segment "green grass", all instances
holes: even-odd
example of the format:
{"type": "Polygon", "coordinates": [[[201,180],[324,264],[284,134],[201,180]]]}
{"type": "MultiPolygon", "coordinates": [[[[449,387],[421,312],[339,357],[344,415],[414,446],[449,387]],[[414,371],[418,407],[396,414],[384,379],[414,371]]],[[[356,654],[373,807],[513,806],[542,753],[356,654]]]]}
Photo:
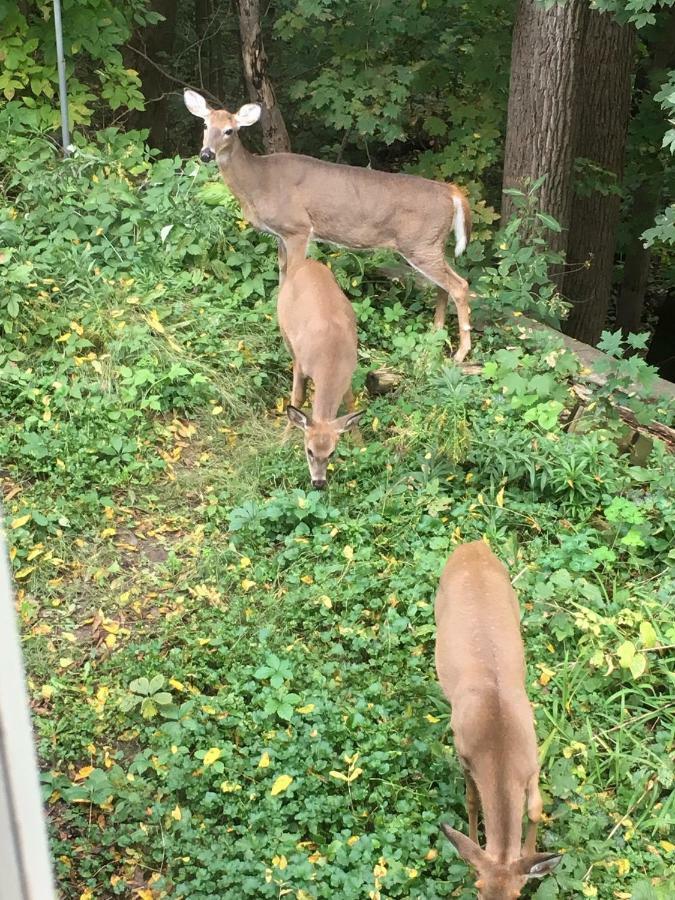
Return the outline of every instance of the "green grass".
{"type": "MultiPolygon", "coordinates": [[[[123,277],[94,273],[88,291],[80,291],[70,268],[28,231],[23,242],[36,268],[51,258],[60,300],[40,296],[42,281],[21,283],[26,308],[0,346],[0,401],[11,414],[1,440],[5,505],[55,863],[64,898],[356,898],[472,897],[472,876],[437,830],[440,818],[465,829],[462,779],[433,665],[433,602],[441,567],[455,544],[484,537],[510,568],[519,593],[528,663],[528,685],[540,740],[546,819],[540,831],[539,848],[565,851],[563,863],[535,891],[538,898],[583,896],[647,899],[672,896],[672,685],[673,461],[658,442],[642,468],[617,451],[617,425],[597,417],[588,433],[564,432],[575,362],[540,336],[523,337],[513,327],[488,328],[475,347],[482,374],[462,375],[449,366],[444,336],[430,333],[431,307],[411,286],[378,281],[371,264],[356,269],[349,254],[329,257],[358,309],[362,356],[357,385],[373,365],[387,362],[405,375],[398,392],[367,403],[363,449],[343,439],[326,493],[312,492],[300,441],[282,447],[279,401],[289,395],[289,362],[273,319],[274,248],[222,210],[203,208],[194,236],[202,255],[174,257],[153,246],[123,277]]],[[[22,194],[13,200],[22,212],[33,202],[22,194]]]]}

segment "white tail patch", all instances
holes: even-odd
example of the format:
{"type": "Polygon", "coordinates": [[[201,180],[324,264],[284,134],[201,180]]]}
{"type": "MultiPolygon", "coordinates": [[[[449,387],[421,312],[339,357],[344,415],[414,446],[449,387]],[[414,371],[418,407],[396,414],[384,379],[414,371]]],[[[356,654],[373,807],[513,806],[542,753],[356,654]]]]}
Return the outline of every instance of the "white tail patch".
{"type": "Polygon", "coordinates": [[[455,246],[454,255],[458,256],[462,254],[466,248],[467,240],[464,211],[460,197],[453,193],[452,197],[455,213],[453,227],[455,238],[455,246]]]}

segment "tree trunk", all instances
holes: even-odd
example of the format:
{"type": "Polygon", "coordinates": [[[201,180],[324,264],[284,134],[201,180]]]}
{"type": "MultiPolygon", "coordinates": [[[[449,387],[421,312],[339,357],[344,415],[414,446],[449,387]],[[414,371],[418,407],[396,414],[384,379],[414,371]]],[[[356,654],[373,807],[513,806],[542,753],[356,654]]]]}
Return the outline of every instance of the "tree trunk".
{"type": "Polygon", "coordinates": [[[134,128],[149,128],[148,144],[161,150],[166,150],[167,103],[169,92],[174,89],[172,84],[162,71],[165,60],[170,61],[173,49],[176,27],[177,0],[153,0],[151,6],[152,10],[160,13],[164,20],[135,32],[131,44],[138,50],[130,50],[131,58],[126,57],[126,62],[138,71],[146,104],[145,111],[134,111],[129,119],[129,125],[134,128]]]}
{"type": "MultiPolygon", "coordinates": [[[[645,173],[634,192],[628,220],[629,239],[624,259],[623,278],[617,302],[616,318],[617,324],[625,334],[641,331],[644,300],[648,281],[650,264],[650,250],[645,247],[640,235],[652,225],[660,207],[664,176],[664,166],[662,156],[655,153],[649,158],[641,160],[640,168],[645,173]]],[[[663,121],[663,112],[653,96],[667,77],[667,70],[675,67],[675,6],[669,10],[653,47],[648,67],[638,78],[642,94],[642,100],[636,118],[638,128],[659,127],[663,121]]]]}
{"type": "MultiPolygon", "coordinates": [[[[587,11],[587,0],[570,0],[563,6],[556,5],[547,10],[539,0],[520,0],[514,27],[503,184],[504,188],[523,188],[527,179],[534,180],[544,174],[548,176],[539,193],[540,208],[555,217],[564,229],[560,234],[550,233],[551,244],[555,250],[565,250],[571,213],[572,191],[573,138],[575,126],[575,102],[579,74],[583,26],[587,11]]],[[[515,211],[509,195],[503,195],[502,222],[506,222],[515,211]]]]}
{"type": "Polygon", "coordinates": [[[277,103],[273,87],[267,72],[268,63],[263,43],[260,21],[259,0],[237,0],[242,48],[242,56],[245,79],[250,100],[262,104],[262,124],[264,145],[267,152],[290,152],[290,142],[286,127],[277,103]]]}
{"type": "Polygon", "coordinates": [[[612,15],[589,9],[583,43],[583,57],[574,144],[574,159],[587,161],[612,175],[609,180],[601,173],[602,186],[581,187],[574,193],[567,250],[568,268],[563,280],[563,295],[574,304],[564,327],[566,332],[580,341],[593,345],[598,341],[606,320],[610,301],[620,206],[619,190],[623,174],[624,155],[630,114],[632,69],[635,31],[631,25],[620,26],[612,15]]]}

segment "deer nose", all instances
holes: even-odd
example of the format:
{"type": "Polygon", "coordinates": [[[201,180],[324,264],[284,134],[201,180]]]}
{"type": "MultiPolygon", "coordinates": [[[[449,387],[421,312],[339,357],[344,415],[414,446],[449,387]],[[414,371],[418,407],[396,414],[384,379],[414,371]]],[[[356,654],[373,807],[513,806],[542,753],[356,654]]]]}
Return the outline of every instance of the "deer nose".
{"type": "Polygon", "coordinates": [[[215,154],[211,148],[203,148],[200,153],[200,158],[203,162],[207,163],[215,159],[215,154]]]}
{"type": "Polygon", "coordinates": [[[312,486],[317,489],[322,490],[326,488],[327,482],[324,478],[320,480],[312,480],[312,486]]]}

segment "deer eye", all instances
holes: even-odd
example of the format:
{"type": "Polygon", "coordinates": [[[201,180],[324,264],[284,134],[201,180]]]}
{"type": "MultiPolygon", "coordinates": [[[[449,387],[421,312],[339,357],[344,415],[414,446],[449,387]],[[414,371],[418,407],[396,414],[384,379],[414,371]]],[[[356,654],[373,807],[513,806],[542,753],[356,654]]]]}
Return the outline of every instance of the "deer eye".
{"type": "Polygon", "coordinates": [[[203,126],[204,131],[206,131],[208,127],[207,123],[205,122],[203,126]]]}
{"type": "Polygon", "coordinates": [[[233,130],[233,128],[229,127],[224,129],[223,130],[223,135],[228,136],[232,134],[233,130]]]}
{"type": "Polygon", "coordinates": [[[312,450],[308,448],[307,449],[307,453],[308,457],[313,459],[314,458],[314,454],[312,450]]]}

